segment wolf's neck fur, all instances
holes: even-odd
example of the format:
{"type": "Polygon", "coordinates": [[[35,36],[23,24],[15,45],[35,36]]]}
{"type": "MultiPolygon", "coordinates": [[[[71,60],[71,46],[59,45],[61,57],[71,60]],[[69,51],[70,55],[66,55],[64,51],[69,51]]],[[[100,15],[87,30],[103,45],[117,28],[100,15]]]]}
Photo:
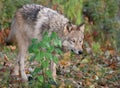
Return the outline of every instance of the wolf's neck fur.
{"type": "Polygon", "coordinates": [[[53,32],[53,31],[57,33],[59,37],[61,37],[62,40],[63,38],[63,34],[64,36],[63,32],[65,24],[69,22],[69,20],[63,15],[62,15],[55,11],[51,9],[44,7],[44,8],[40,10],[37,17],[38,17],[38,21],[39,23],[37,27],[40,29],[41,25],[43,25],[44,22],[44,27],[48,28],[47,26],[49,25],[49,29],[47,29],[47,31],[52,32],[53,32]]]}

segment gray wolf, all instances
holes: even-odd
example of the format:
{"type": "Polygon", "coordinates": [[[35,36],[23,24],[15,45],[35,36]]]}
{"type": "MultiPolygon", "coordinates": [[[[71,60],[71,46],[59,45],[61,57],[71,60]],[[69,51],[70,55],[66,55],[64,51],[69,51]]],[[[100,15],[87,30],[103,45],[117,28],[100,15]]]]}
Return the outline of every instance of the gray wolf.
{"type": "MultiPolygon", "coordinates": [[[[15,75],[18,75],[20,71],[20,74],[23,81],[27,81],[28,80],[25,72],[24,65],[25,57],[27,53],[29,45],[31,44],[31,40],[34,38],[36,38],[40,41],[42,38],[44,32],[47,31],[50,35],[52,32],[56,32],[60,38],[62,42],[62,46],[72,51],[77,54],[82,54],[83,50],[82,47],[84,36],[84,24],[78,25],[78,26],[73,24],[63,15],[58,13],[58,12],[51,9],[43,6],[41,5],[31,4],[27,4],[29,5],[25,5],[21,8],[17,10],[11,24],[11,28],[10,33],[7,39],[7,42],[10,42],[11,40],[15,40],[17,43],[19,51],[17,56],[16,61],[14,72],[15,75]]],[[[51,65],[52,74],[54,79],[56,78],[56,74],[55,63],[52,63],[51,65]]]]}

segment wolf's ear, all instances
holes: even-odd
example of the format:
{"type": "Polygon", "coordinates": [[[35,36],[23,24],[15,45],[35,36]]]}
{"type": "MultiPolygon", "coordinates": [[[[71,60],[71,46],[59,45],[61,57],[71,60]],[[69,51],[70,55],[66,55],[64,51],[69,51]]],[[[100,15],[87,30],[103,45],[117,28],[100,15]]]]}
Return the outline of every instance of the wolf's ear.
{"type": "Polygon", "coordinates": [[[78,28],[80,31],[84,33],[85,25],[84,23],[83,23],[79,25],[78,28]]]}
{"type": "Polygon", "coordinates": [[[65,35],[66,35],[71,32],[73,28],[72,29],[72,25],[69,21],[68,23],[66,23],[64,27],[64,31],[63,31],[65,35]]]}

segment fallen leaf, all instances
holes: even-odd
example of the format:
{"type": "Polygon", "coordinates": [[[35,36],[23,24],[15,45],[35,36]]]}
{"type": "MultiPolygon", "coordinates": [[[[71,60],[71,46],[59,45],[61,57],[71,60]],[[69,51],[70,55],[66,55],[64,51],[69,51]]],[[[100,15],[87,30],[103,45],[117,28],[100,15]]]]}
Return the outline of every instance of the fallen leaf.
{"type": "Polygon", "coordinates": [[[92,84],[89,78],[88,77],[85,81],[85,83],[88,87],[89,86],[92,84]]]}
{"type": "Polygon", "coordinates": [[[65,88],[65,83],[63,81],[59,87],[60,88],[65,88]]]}
{"type": "Polygon", "coordinates": [[[90,59],[89,56],[86,57],[80,62],[84,64],[89,63],[90,59]]]}
{"type": "Polygon", "coordinates": [[[112,69],[116,68],[116,63],[112,63],[109,65],[112,69]]]}
{"type": "Polygon", "coordinates": [[[66,52],[65,54],[64,52],[63,59],[69,61],[71,56],[71,52],[66,52]]]}
{"type": "Polygon", "coordinates": [[[62,60],[58,62],[60,63],[59,64],[65,67],[70,66],[70,62],[68,61],[62,60]]]}
{"type": "Polygon", "coordinates": [[[79,72],[75,74],[77,79],[79,79],[83,77],[83,76],[82,72],[79,72]]]}
{"type": "Polygon", "coordinates": [[[112,56],[116,54],[116,51],[114,50],[109,50],[109,51],[112,56]]]}
{"type": "Polygon", "coordinates": [[[11,45],[9,46],[12,51],[14,51],[16,48],[16,46],[13,46],[11,45]]]}
{"type": "Polygon", "coordinates": [[[8,55],[4,55],[4,59],[5,61],[9,61],[9,60],[7,56],[8,55]]]}

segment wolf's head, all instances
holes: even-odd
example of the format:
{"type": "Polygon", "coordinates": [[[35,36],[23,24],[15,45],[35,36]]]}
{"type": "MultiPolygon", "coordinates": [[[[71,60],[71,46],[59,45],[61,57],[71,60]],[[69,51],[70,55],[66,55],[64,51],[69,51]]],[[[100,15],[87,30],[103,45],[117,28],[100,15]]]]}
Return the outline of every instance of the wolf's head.
{"type": "Polygon", "coordinates": [[[78,26],[68,23],[67,23],[64,28],[64,32],[65,38],[63,41],[63,47],[65,47],[70,50],[77,54],[82,54],[83,52],[83,48],[82,48],[84,36],[84,24],[82,24],[78,26]]]}

